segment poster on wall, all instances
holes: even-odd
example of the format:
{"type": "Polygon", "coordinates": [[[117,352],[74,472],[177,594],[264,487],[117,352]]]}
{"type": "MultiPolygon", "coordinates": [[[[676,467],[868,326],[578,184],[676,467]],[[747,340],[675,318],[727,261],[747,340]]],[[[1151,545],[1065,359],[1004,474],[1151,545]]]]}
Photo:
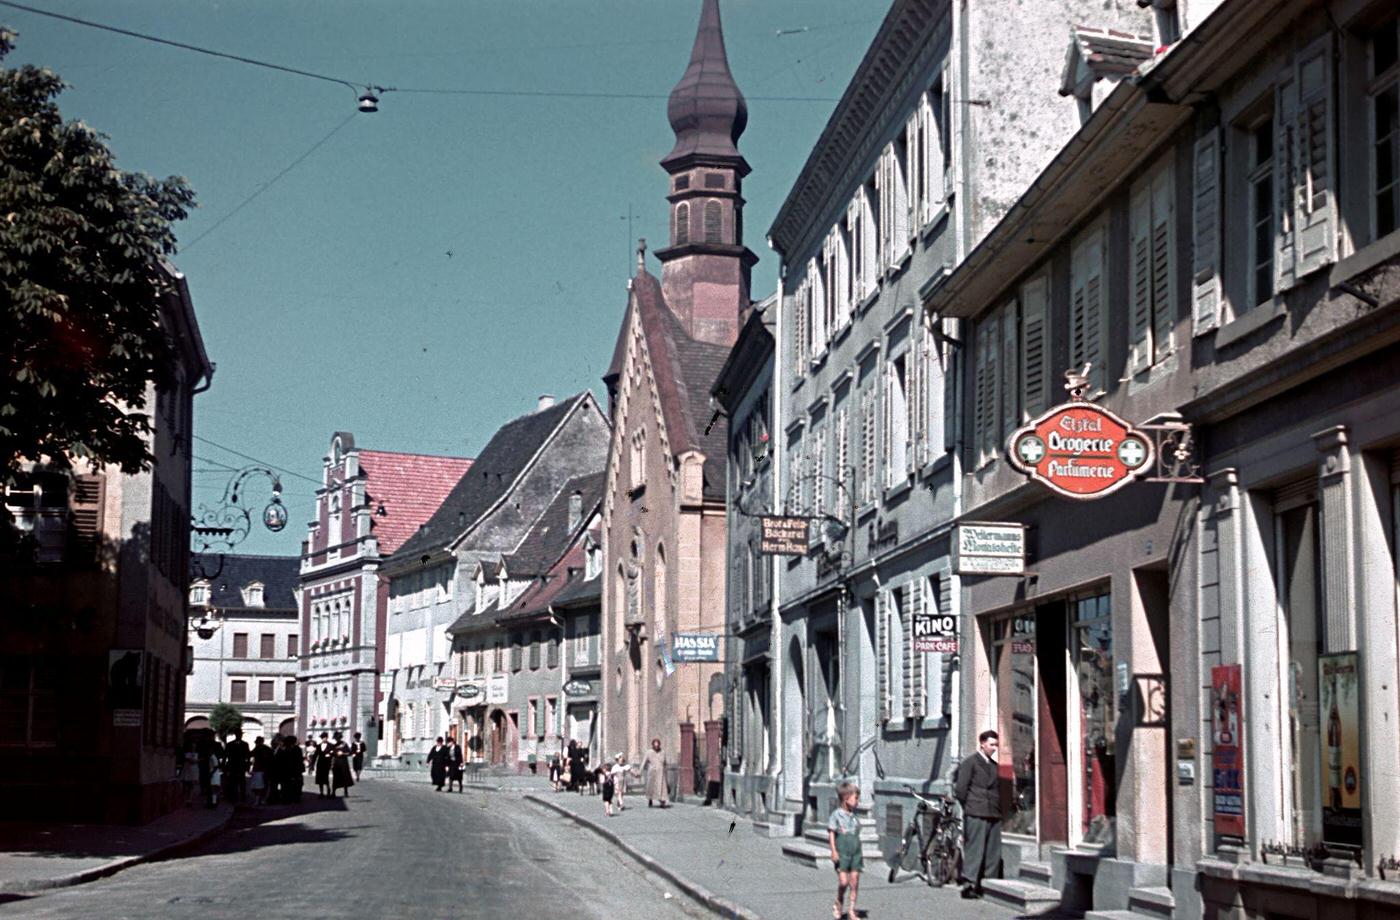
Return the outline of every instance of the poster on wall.
{"type": "Polygon", "coordinates": [[[915,653],[949,653],[956,654],[958,650],[957,619],[954,615],[942,614],[919,613],[913,616],[913,649],[915,653]]]}
{"type": "Polygon", "coordinates": [[[1353,652],[1318,656],[1320,710],[1323,715],[1321,754],[1322,758],[1323,838],[1324,843],[1360,848],[1363,844],[1363,814],[1361,804],[1361,744],[1359,718],[1358,654],[1353,652]]]}
{"type": "Polygon", "coordinates": [[[1244,763],[1241,730],[1242,725],[1241,668],[1239,664],[1216,665],[1211,669],[1212,703],[1213,793],[1214,828],[1218,836],[1245,838],[1244,796],[1244,763]]]}

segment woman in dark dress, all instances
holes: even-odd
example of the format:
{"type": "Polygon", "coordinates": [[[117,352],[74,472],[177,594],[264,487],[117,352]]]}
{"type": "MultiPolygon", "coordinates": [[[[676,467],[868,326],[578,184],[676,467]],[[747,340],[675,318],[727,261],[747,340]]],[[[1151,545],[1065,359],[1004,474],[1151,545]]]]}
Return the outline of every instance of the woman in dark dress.
{"type": "Polygon", "coordinates": [[[290,803],[300,803],[304,772],[304,765],[301,751],[294,736],[286,736],[276,753],[274,760],[274,770],[277,775],[283,801],[290,803]]]}
{"type": "Polygon", "coordinates": [[[323,732],[315,754],[314,771],[320,797],[334,793],[330,786],[331,781],[330,777],[333,757],[333,748],[327,734],[323,732]]]}
{"type": "Polygon", "coordinates": [[[583,793],[586,786],[592,786],[592,782],[585,782],[585,776],[587,772],[587,750],[583,745],[575,742],[571,755],[573,762],[571,770],[571,774],[575,782],[574,789],[583,793]]]}
{"type": "Polygon", "coordinates": [[[354,783],[351,765],[351,751],[348,743],[342,741],[335,747],[332,757],[332,798],[338,789],[343,789],[348,798],[350,788],[354,783]]]}
{"type": "Polygon", "coordinates": [[[442,737],[438,737],[433,747],[427,756],[427,760],[430,770],[430,777],[436,791],[442,791],[443,787],[447,780],[448,764],[448,750],[444,745],[442,737]]]}

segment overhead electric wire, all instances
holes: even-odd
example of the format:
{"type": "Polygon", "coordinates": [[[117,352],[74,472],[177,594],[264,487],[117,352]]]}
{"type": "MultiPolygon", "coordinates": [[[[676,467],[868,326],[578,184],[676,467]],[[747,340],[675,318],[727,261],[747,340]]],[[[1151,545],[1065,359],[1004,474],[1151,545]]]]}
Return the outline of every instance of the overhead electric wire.
{"type": "MultiPolygon", "coordinates": [[[[346,86],[356,93],[372,90],[381,93],[393,92],[421,94],[529,98],[579,98],[647,100],[668,99],[670,94],[563,91],[534,91],[520,90],[416,87],[412,88],[383,86],[370,82],[356,82],[316,72],[260,60],[93,21],[45,10],[9,0],[0,0],[0,6],[11,8],[121,35],[250,65],[346,86]]],[[[833,98],[789,96],[751,96],[748,101],[779,102],[836,102],[833,98]]]]}
{"type": "Polygon", "coordinates": [[[341,84],[357,93],[371,84],[357,83],[339,78],[273,63],[148,34],[17,3],[12,0],[0,0],[0,5],[80,25],[212,56],[319,80],[341,84]]]}
{"type": "Polygon", "coordinates": [[[277,466],[264,460],[231,448],[207,438],[197,435],[191,435],[195,439],[245,459],[291,476],[294,476],[312,483],[319,488],[324,483],[306,475],[277,466]]]}
{"type": "MultiPolygon", "coordinates": [[[[358,113],[352,112],[309,148],[273,177],[240,202],[197,236],[181,246],[181,251],[185,251],[213,232],[260,196],[309,157],[355,118],[358,113]]],[[[0,0],[1,5],[5,0],[0,0]]]]}

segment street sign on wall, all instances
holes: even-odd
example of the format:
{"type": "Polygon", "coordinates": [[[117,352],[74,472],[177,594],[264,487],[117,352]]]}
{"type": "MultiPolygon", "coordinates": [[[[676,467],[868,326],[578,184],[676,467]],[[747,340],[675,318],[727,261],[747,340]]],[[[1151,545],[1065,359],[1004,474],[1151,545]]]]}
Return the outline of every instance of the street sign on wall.
{"type": "Polygon", "coordinates": [[[720,635],[701,633],[676,633],[671,646],[675,662],[720,662],[720,635]]]}
{"type": "Polygon", "coordinates": [[[1025,525],[1017,523],[968,522],[957,525],[953,547],[953,563],[956,574],[1022,574],[1025,570],[1025,525]]]}
{"type": "Polygon", "coordinates": [[[1150,470],[1153,458],[1152,439],[1109,411],[1093,403],[1077,399],[1055,407],[1012,434],[1008,443],[1008,459],[1013,466],[1062,496],[1079,499],[1094,499],[1110,494],[1150,470]]]}
{"type": "Polygon", "coordinates": [[[958,652],[957,617],[950,614],[936,614],[918,613],[913,616],[913,652],[918,653],[954,653],[958,652]]]}
{"type": "Polygon", "coordinates": [[[765,515],[760,517],[760,553],[766,555],[805,555],[810,547],[809,531],[810,519],[802,516],[787,516],[765,515]]]}

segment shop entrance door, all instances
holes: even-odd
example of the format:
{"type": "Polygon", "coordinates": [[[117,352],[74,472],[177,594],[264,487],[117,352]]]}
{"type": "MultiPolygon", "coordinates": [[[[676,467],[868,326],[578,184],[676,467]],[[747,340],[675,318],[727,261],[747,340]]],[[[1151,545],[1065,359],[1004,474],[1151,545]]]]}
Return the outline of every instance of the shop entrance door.
{"type": "Polygon", "coordinates": [[[1071,604],[1073,615],[1071,646],[1076,670],[1079,710],[1079,755],[1076,769],[1081,770],[1080,804],[1080,832],[1085,843],[1107,843],[1115,836],[1117,777],[1116,767],[1117,729],[1117,695],[1114,683],[1114,660],[1110,597],[1106,592],[1076,599],[1071,604]]]}
{"type": "Polygon", "coordinates": [[[1069,829],[1068,710],[1067,657],[1066,653],[1067,611],[1064,601],[1055,601],[1037,606],[1034,619],[1035,655],[1037,674],[1037,776],[1039,795],[1037,814],[1040,844],[1068,844],[1070,837],[1069,829]]]}

